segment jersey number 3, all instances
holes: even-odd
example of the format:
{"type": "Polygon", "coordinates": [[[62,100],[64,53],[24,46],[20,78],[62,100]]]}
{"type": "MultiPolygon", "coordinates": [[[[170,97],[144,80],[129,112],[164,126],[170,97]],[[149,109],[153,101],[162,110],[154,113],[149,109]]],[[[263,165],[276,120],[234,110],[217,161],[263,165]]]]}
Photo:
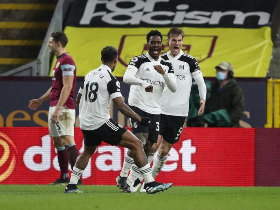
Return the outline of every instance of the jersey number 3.
{"type": "Polygon", "coordinates": [[[98,88],[99,86],[97,82],[94,82],[90,84],[88,83],[87,82],[86,88],[85,101],[89,100],[89,102],[94,102],[97,98],[97,94],[98,88]],[[95,86],[95,88],[92,87],[95,86]]]}

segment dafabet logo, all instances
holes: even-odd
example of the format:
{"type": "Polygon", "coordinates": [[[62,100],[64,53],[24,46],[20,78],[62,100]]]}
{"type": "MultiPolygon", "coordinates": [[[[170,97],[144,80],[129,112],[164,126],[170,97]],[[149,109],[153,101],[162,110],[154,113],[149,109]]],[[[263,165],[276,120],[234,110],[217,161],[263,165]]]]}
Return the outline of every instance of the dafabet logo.
{"type": "Polygon", "coordinates": [[[11,139],[5,134],[1,132],[0,133],[0,182],[1,182],[8,178],[12,173],[15,167],[16,163],[16,155],[18,152],[16,147],[11,139]]]}

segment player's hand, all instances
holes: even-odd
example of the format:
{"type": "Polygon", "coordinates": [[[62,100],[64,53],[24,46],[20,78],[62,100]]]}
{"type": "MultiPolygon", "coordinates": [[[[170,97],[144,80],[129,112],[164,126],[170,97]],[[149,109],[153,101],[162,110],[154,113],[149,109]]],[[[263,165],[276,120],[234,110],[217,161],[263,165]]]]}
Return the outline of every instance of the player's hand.
{"type": "Polygon", "coordinates": [[[28,106],[31,110],[35,110],[39,107],[41,106],[42,102],[40,99],[33,99],[29,101],[29,105],[28,106]]]}
{"type": "Polygon", "coordinates": [[[198,116],[199,116],[204,112],[205,104],[205,100],[200,100],[200,107],[198,111],[198,116]]]}
{"type": "Polygon", "coordinates": [[[146,87],[145,90],[147,92],[151,92],[152,94],[153,90],[153,87],[154,86],[150,85],[146,87]]]}
{"type": "Polygon", "coordinates": [[[147,127],[148,126],[150,122],[150,118],[146,117],[141,117],[141,122],[139,123],[145,127],[147,127]]]}
{"type": "Polygon", "coordinates": [[[155,65],[153,66],[154,68],[159,74],[164,75],[165,73],[165,71],[163,70],[161,65],[155,65]]]}
{"type": "Polygon", "coordinates": [[[58,121],[58,117],[60,113],[60,109],[59,109],[56,107],[55,111],[52,113],[51,120],[52,123],[57,123],[58,121]]]}

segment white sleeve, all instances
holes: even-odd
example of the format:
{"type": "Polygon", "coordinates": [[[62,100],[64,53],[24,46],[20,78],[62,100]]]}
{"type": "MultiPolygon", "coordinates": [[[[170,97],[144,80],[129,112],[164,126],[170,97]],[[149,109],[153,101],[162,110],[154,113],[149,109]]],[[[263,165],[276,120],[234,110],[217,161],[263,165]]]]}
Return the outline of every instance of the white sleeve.
{"type": "Polygon", "coordinates": [[[82,94],[83,90],[83,86],[81,86],[78,91],[79,94],[82,94]]]}
{"type": "Polygon", "coordinates": [[[168,74],[164,74],[163,77],[165,81],[167,86],[172,92],[176,92],[177,88],[177,84],[175,75],[172,73],[166,73],[168,74]]]}
{"type": "Polygon", "coordinates": [[[129,65],[127,68],[125,73],[123,77],[123,82],[124,82],[130,85],[139,85],[145,88],[150,85],[146,82],[138,78],[136,78],[137,68],[136,68],[133,66],[129,65]]]}
{"type": "Polygon", "coordinates": [[[194,79],[198,86],[199,93],[200,99],[205,100],[206,100],[206,95],[207,91],[203,76],[201,71],[199,70],[198,70],[192,73],[193,80],[194,79]]]}

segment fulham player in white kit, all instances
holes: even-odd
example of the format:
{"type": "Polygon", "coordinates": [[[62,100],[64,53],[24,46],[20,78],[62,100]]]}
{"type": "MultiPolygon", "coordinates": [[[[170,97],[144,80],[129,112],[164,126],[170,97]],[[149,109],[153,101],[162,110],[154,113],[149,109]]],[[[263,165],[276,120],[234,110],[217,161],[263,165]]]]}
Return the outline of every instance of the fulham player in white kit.
{"type": "MultiPolygon", "coordinates": [[[[177,85],[177,91],[173,94],[169,89],[165,88],[162,95],[161,102],[160,133],[158,141],[159,145],[158,151],[153,163],[152,172],[154,178],[156,177],[165,164],[169,153],[174,144],[178,142],[189,110],[189,101],[192,84],[192,80],[194,79],[198,86],[200,99],[200,108],[197,115],[201,115],[204,111],[206,96],[206,87],[201,70],[195,58],[185,53],[181,50],[183,43],[184,33],[182,29],[176,27],[169,30],[168,35],[168,39],[169,51],[161,56],[162,58],[171,62],[174,68],[174,73],[176,77],[177,85]]],[[[142,180],[141,179],[136,179],[131,189],[134,193],[138,189],[142,180]]],[[[141,191],[145,191],[142,186],[141,191]]],[[[150,153],[156,152],[155,150],[150,153]]],[[[152,149],[156,149],[156,147],[152,149]]]]}
{"type": "Polygon", "coordinates": [[[105,46],[101,52],[101,56],[102,64],[98,68],[93,70],[86,75],[83,86],[79,91],[81,97],[79,106],[80,114],[80,125],[84,138],[84,152],[79,156],[73,169],[70,181],[65,189],[65,193],[84,193],[77,188],[77,183],[88,163],[90,158],[94,153],[98,145],[100,145],[102,141],[112,145],[117,145],[128,148],[132,151],[132,156],[146,182],[145,188],[148,194],[153,194],[167,189],[173,185],[171,183],[163,184],[155,182],[152,176],[150,167],[143,149],[142,142],[134,135],[124,127],[120,125],[111,118],[109,113],[111,100],[112,100],[121,113],[133,119],[144,126],[148,126],[150,119],[147,117],[141,117],[132,110],[129,106],[125,104],[120,89],[120,82],[110,73],[115,69],[118,60],[117,51],[113,46],[105,46]]]}
{"type": "MultiPolygon", "coordinates": [[[[152,145],[156,143],[158,138],[159,132],[160,116],[161,112],[160,101],[162,93],[165,88],[169,89],[171,92],[175,92],[177,87],[173,68],[171,63],[167,61],[167,62],[160,57],[160,53],[162,48],[162,34],[156,30],[152,30],[146,36],[148,52],[145,54],[132,58],[127,68],[123,78],[124,82],[131,85],[128,101],[129,106],[139,115],[149,117],[151,120],[148,127],[143,126],[133,119],[131,119],[131,125],[132,131],[143,143],[146,155],[149,156],[152,145]]],[[[124,161],[122,171],[116,180],[117,186],[125,192],[130,192],[131,181],[130,177],[136,177],[141,174],[138,168],[133,163],[133,159],[131,155],[131,151],[128,151],[124,161]],[[128,179],[126,178],[131,167],[132,169],[128,179]]]]}

